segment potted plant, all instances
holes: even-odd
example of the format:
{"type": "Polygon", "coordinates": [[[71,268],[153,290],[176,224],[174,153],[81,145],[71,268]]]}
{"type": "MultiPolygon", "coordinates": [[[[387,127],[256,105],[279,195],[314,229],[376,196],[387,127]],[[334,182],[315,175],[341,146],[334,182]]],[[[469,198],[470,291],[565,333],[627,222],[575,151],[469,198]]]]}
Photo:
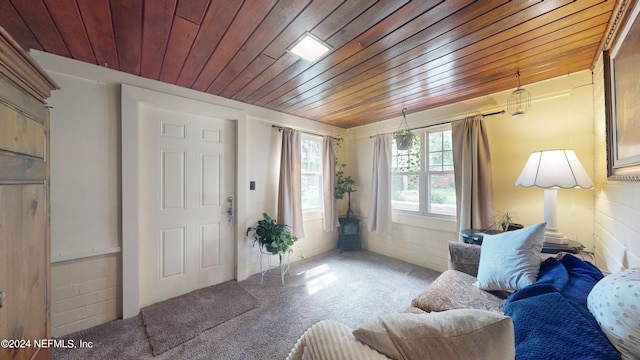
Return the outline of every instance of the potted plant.
{"type": "Polygon", "coordinates": [[[513,212],[505,211],[499,213],[496,217],[496,223],[499,224],[503,232],[521,229],[522,225],[514,223],[513,221],[515,217],[513,212]]]}
{"type": "Polygon", "coordinates": [[[288,225],[278,223],[266,213],[263,213],[263,219],[258,221],[257,226],[247,228],[246,234],[248,237],[250,232],[254,231],[254,246],[256,241],[262,249],[274,255],[278,255],[280,263],[282,264],[283,254],[293,251],[291,248],[298,239],[298,238],[291,233],[288,225]]]}
{"type": "Polygon", "coordinates": [[[346,164],[339,161],[339,151],[341,144],[342,139],[336,139],[335,154],[335,199],[343,199],[345,194],[348,194],[348,204],[347,217],[350,217],[352,213],[350,203],[350,197],[351,193],[356,191],[354,188],[356,182],[349,176],[345,176],[344,171],[346,164]]]}
{"type": "Polygon", "coordinates": [[[414,134],[409,130],[408,125],[406,118],[406,108],[403,108],[402,111],[403,119],[401,122],[400,127],[404,124],[404,129],[400,130],[400,128],[395,132],[393,134],[396,144],[396,148],[399,150],[409,150],[413,146],[414,134]]]}
{"type": "Polygon", "coordinates": [[[396,142],[396,146],[398,150],[410,150],[413,145],[414,135],[411,131],[407,129],[402,130],[394,133],[394,138],[396,142]]]}

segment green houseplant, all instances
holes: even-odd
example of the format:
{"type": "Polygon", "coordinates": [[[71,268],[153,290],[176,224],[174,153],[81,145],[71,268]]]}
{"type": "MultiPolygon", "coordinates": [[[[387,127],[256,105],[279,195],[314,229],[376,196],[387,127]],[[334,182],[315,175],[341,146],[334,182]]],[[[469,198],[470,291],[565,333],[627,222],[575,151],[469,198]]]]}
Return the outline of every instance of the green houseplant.
{"type": "Polygon", "coordinates": [[[353,188],[356,182],[349,176],[345,176],[344,170],[347,164],[340,162],[339,157],[339,150],[341,147],[342,139],[335,139],[335,199],[343,199],[346,192],[347,193],[354,192],[353,188]]]}
{"type": "Polygon", "coordinates": [[[412,148],[414,139],[414,133],[409,130],[408,125],[406,118],[406,108],[403,108],[402,111],[403,119],[401,122],[400,126],[397,131],[392,134],[394,138],[396,143],[396,148],[399,150],[408,150],[412,148]],[[404,129],[399,129],[403,126],[404,124],[404,129]]]}
{"type": "Polygon", "coordinates": [[[335,195],[335,199],[343,199],[345,193],[349,193],[354,191],[353,187],[355,184],[355,180],[352,179],[351,176],[344,176],[344,169],[346,166],[346,164],[336,164],[336,172],[335,195]]]}
{"type": "Polygon", "coordinates": [[[352,213],[350,202],[351,193],[357,191],[353,188],[356,182],[349,176],[345,176],[344,170],[347,164],[340,162],[339,157],[339,151],[341,146],[342,138],[335,140],[334,152],[335,156],[335,199],[343,199],[345,194],[348,194],[348,208],[346,216],[349,217],[353,214],[352,213]]]}
{"type": "Polygon", "coordinates": [[[396,146],[398,150],[410,150],[413,145],[414,133],[407,129],[403,129],[394,133],[393,135],[396,142],[396,146]]]}
{"type": "Polygon", "coordinates": [[[291,233],[288,225],[278,223],[266,213],[263,213],[263,219],[259,220],[255,227],[247,227],[246,236],[249,236],[250,232],[254,232],[254,245],[257,242],[261,248],[274,255],[278,255],[281,264],[283,259],[283,253],[292,252],[291,248],[294,244],[299,239],[291,233]]]}
{"type": "Polygon", "coordinates": [[[516,230],[522,228],[522,225],[514,223],[513,221],[515,218],[515,212],[505,211],[497,214],[496,219],[496,223],[500,225],[502,231],[509,231],[516,230]]]}

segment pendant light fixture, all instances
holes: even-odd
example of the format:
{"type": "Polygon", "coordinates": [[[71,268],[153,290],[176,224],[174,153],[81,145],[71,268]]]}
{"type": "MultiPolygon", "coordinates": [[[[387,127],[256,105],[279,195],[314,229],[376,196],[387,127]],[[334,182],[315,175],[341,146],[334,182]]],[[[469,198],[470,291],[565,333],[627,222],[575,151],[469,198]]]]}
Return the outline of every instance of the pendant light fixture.
{"type": "Polygon", "coordinates": [[[518,82],[518,87],[509,96],[507,100],[507,109],[510,114],[515,117],[520,116],[524,114],[530,110],[531,106],[531,96],[530,92],[525,89],[520,87],[520,76],[519,71],[516,74],[518,82]]]}

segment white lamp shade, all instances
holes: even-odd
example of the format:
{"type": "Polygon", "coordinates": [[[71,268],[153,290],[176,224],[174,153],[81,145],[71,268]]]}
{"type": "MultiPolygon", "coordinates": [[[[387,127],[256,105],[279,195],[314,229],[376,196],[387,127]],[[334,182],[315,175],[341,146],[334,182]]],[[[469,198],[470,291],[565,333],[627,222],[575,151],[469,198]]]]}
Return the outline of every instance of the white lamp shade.
{"type": "Polygon", "coordinates": [[[534,186],[547,189],[552,188],[593,188],[593,184],[589,176],[573,150],[546,150],[532,153],[515,183],[515,186],[531,187],[534,186]]]}

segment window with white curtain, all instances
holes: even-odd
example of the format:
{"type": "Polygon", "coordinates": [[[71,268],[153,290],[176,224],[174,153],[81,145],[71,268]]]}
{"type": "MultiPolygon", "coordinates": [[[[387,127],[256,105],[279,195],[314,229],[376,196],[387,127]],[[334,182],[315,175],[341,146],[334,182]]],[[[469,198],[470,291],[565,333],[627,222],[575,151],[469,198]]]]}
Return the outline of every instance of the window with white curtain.
{"type": "Polygon", "coordinates": [[[394,140],[392,140],[392,209],[424,215],[433,215],[456,216],[456,202],[451,130],[450,123],[413,132],[416,134],[413,147],[407,150],[398,150],[394,140]]]}
{"type": "Polygon", "coordinates": [[[301,180],[302,210],[321,210],[323,206],[322,179],[322,137],[303,134],[301,138],[301,180]]]}

